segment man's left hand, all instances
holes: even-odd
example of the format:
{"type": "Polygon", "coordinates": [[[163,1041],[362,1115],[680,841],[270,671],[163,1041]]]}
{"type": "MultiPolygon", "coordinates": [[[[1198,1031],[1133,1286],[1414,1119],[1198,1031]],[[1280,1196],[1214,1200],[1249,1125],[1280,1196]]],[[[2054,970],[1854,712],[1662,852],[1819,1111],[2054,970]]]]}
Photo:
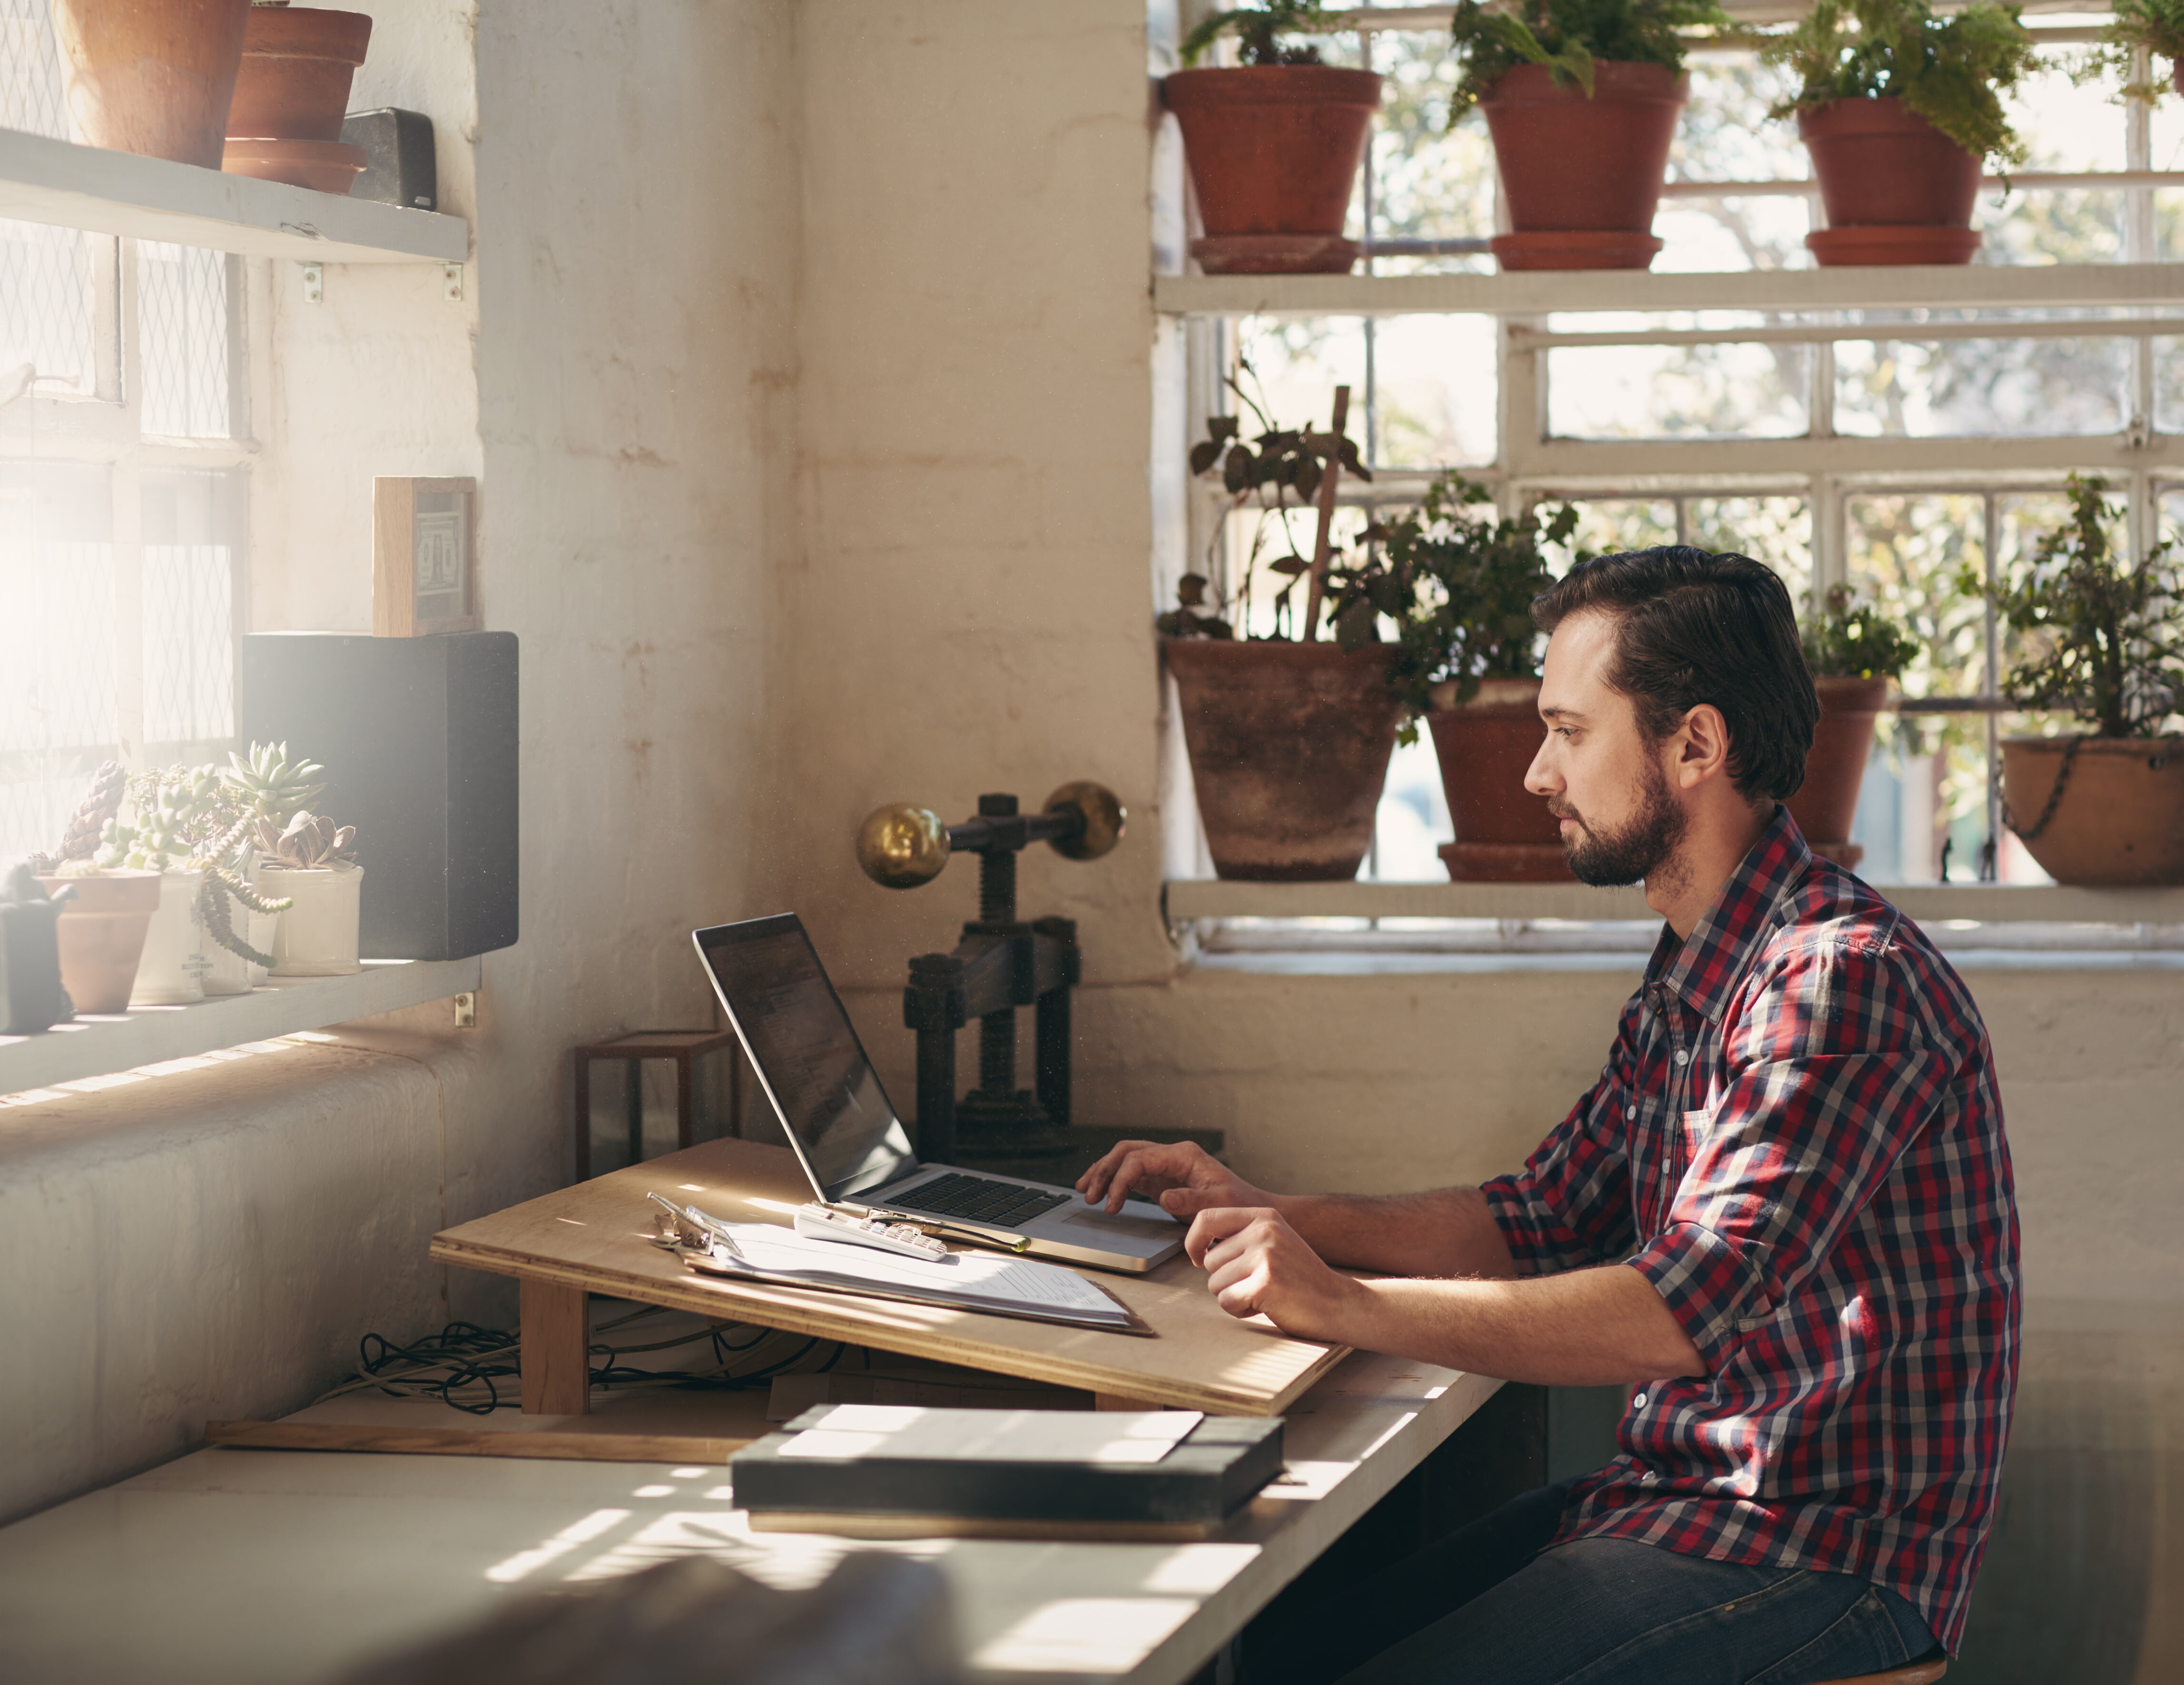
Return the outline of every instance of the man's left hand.
{"type": "Polygon", "coordinates": [[[1343,1344],[1356,1344],[1366,1296],[1362,1285],[1329,1267],[1278,1212],[1271,1208],[1228,1208],[1201,1211],[1193,1221],[1184,1243],[1190,1259],[1208,1272],[1208,1287],[1223,1310],[1240,1319],[1262,1313],[1289,1335],[1343,1344]]]}

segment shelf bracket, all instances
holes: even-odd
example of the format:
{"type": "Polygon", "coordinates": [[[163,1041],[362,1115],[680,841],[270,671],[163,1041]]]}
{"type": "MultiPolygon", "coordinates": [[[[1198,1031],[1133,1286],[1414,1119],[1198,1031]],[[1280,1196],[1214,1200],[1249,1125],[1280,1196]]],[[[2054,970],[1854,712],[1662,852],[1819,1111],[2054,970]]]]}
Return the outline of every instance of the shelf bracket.
{"type": "Polygon", "coordinates": [[[315,305],[322,304],[324,297],[324,265],[318,262],[304,262],[299,265],[304,303],[315,305]]]}
{"type": "Polygon", "coordinates": [[[460,303],[465,296],[465,264],[458,261],[443,264],[443,297],[446,301],[460,303]]]}

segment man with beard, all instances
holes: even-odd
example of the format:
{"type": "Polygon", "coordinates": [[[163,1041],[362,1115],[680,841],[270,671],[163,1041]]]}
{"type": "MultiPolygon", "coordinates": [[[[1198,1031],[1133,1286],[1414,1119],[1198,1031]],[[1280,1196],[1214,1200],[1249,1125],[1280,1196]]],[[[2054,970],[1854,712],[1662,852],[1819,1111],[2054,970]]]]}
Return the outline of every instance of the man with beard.
{"type": "Polygon", "coordinates": [[[1124,1142],[1086,1173],[1079,1190],[1113,1211],[1134,1187],[1192,1220],[1187,1249],[1231,1314],[1264,1314],[1285,1331],[1529,1383],[1630,1386],[1611,1464],[1527,1495],[1320,1607],[1277,1610],[1242,1645],[1245,1684],[1706,1681],[1796,1685],[1882,1671],[1957,1646],[1992,1510],[2016,1374],[2017,1230],[2010,1167],[1984,1028],[1962,982],[1914,926],[1857,879],[1810,853],[1782,801],[1799,787],[1819,707],[1786,592],[1769,569],[1747,558],[1674,546],[1583,562],[1534,605],[1548,643],[1539,707],[1546,734],[1525,782],[1557,817],[1571,868],[1588,884],[1642,883],[1666,924],[1597,1081],[1519,1171],[1474,1187],[1377,1198],[1268,1194],[1193,1147],[1124,1142]]]}

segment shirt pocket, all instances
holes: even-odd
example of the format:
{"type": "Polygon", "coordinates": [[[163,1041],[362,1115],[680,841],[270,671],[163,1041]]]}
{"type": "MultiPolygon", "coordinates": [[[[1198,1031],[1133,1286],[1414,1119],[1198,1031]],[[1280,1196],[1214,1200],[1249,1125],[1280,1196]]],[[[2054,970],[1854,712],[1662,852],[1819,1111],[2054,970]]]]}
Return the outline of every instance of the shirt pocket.
{"type": "Polygon", "coordinates": [[[1670,1150],[1672,1201],[1674,1189],[1683,1186],[1693,1165],[1702,1160],[1716,1122],[1718,1108],[1680,1113],[1670,1150]]]}

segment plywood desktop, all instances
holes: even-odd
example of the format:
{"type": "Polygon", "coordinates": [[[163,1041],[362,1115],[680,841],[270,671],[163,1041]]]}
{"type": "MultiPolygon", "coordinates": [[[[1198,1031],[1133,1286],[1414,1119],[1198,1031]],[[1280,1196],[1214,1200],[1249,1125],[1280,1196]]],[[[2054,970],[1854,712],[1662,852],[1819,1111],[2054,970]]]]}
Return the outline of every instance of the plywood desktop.
{"type": "Polygon", "coordinates": [[[1144,1276],[1087,1271],[1152,1331],[1152,1338],[841,1293],[729,1280],[697,1274],[652,1242],[652,1191],[732,1221],[788,1224],[794,1208],[811,1197],[809,1185],[788,1150],[728,1139],[709,1142],[580,1184],[442,1232],[431,1246],[436,1261],[514,1276],[520,1281],[523,1409],[571,1415],[587,1408],[587,1296],[593,1292],[1089,1391],[1106,1406],[1184,1408],[1223,1414],[1279,1414],[1346,1354],[1349,1348],[1290,1339],[1262,1319],[1233,1320],[1206,1293],[1203,1275],[1182,1257],[1144,1276]]]}

